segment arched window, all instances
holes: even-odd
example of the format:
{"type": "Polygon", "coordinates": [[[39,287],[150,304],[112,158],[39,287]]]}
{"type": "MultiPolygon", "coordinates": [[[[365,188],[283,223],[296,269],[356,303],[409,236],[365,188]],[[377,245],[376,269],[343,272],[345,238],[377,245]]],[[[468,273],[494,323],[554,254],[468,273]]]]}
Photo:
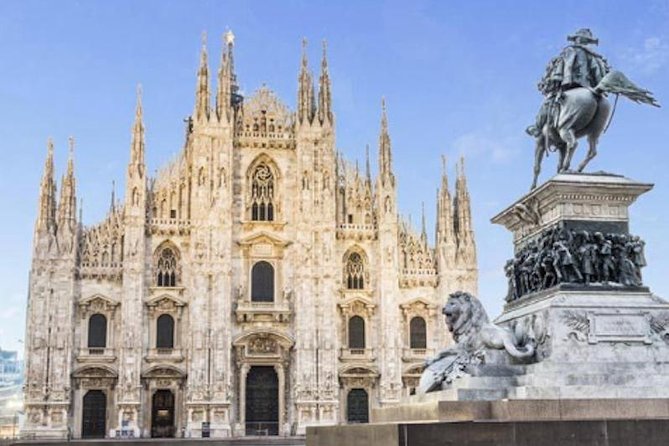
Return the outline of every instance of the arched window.
{"type": "Polygon", "coordinates": [[[261,261],[254,264],[251,273],[251,300],[254,302],[274,302],[274,268],[269,262],[261,261]]]}
{"type": "Polygon", "coordinates": [[[107,332],[107,318],[101,314],[94,314],[89,318],[88,331],[88,348],[106,348],[107,332]]]}
{"type": "Polygon", "coordinates": [[[359,316],[354,316],[349,319],[348,326],[348,345],[349,349],[366,349],[365,334],[365,322],[363,318],[359,316]]]}
{"type": "Polygon", "coordinates": [[[174,319],[169,314],[164,314],[159,316],[157,320],[157,327],[156,348],[161,349],[161,348],[170,349],[174,347],[174,319]]]}
{"type": "Polygon", "coordinates": [[[274,177],[272,171],[266,164],[262,163],[257,166],[254,171],[251,178],[251,219],[254,221],[273,221],[274,213],[274,177]]]}
{"type": "Polygon", "coordinates": [[[175,287],[177,282],[177,275],[178,263],[176,254],[173,248],[169,247],[164,247],[158,254],[156,262],[156,285],[159,287],[175,287]]]}
{"type": "Polygon", "coordinates": [[[426,321],[421,317],[417,316],[410,319],[410,348],[415,349],[426,349],[426,321]]]}
{"type": "Polygon", "coordinates": [[[354,252],[349,255],[345,267],[345,273],[346,287],[349,289],[364,289],[364,277],[365,273],[363,260],[360,254],[354,252]]]}

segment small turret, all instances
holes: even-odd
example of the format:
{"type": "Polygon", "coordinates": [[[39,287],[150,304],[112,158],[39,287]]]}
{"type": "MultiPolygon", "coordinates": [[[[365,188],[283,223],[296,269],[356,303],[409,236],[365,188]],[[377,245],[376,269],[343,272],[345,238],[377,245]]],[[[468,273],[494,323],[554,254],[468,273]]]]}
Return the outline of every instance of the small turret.
{"type": "MultiPolygon", "coordinates": [[[[131,215],[140,219],[144,218],[146,195],[145,136],[144,137],[145,128],[143,122],[142,91],[140,86],[137,87],[137,94],[136,111],[132,130],[130,154],[126,180],[125,207],[125,211],[127,215],[131,215]]],[[[113,202],[111,206],[116,206],[113,202]]]]}
{"type": "Polygon", "coordinates": [[[472,293],[477,295],[478,283],[478,276],[476,248],[471,216],[471,206],[464,166],[464,158],[461,158],[458,167],[458,171],[456,183],[456,189],[454,201],[454,218],[457,247],[455,258],[455,268],[457,277],[456,281],[458,288],[472,293]]]}
{"type": "Polygon", "coordinates": [[[323,41],[323,52],[321,66],[321,73],[319,79],[318,117],[320,123],[324,125],[331,125],[333,122],[331,88],[331,82],[329,77],[327,59],[327,46],[326,41],[323,41]]]}
{"type": "Polygon", "coordinates": [[[302,58],[300,72],[298,80],[298,114],[298,123],[312,123],[315,113],[315,107],[314,88],[312,75],[308,67],[307,50],[307,40],[303,38],[302,45],[302,58]]]}
{"type": "Polygon", "coordinates": [[[209,77],[206,42],[206,33],[203,33],[201,54],[200,59],[200,65],[198,70],[197,79],[195,106],[193,116],[195,122],[204,122],[208,121],[210,112],[210,100],[209,77]]]}
{"type": "Polygon", "coordinates": [[[428,248],[427,232],[426,228],[425,207],[424,202],[421,202],[421,241],[422,243],[424,248],[428,248]]]}
{"type": "Polygon", "coordinates": [[[238,92],[239,88],[236,82],[236,76],[234,70],[234,59],[233,55],[234,41],[234,34],[229,30],[223,35],[224,47],[221,57],[221,63],[218,73],[218,84],[216,100],[216,110],[219,121],[230,120],[233,108],[239,100],[238,92]]]}
{"type": "Polygon", "coordinates": [[[50,137],[47,143],[47,156],[45,161],[43,174],[40,187],[39,207],[36,225],[36,230],[41,231],[46,231],[55,234],[56,230],[56,184],[54,178],[54,147],[52,139],[50,137]]]}
{"type": "Polygon", "coordinates": [[[455,219],[455,227],[458,244],[458,256],[466,256],[467,260],[471,258],[472,253],[470,248],[474,242],[473,232],[471,218],[471,209],[470,198],[467,186],[467,182],[464,167],[464,157],[461,157],[457,170],[456,193],[454,201],[455,219]]]}
{"type": "Polygon", "coordinates": [[[66,172],[62,179],[60,198],[58,208],[58,232],[70,231],[71,234],[76,232],[76,180],[74,174],[74,137],[69,137],[69,154],[66,172]]]}
{"type": "Polygon", "coordinates": [[[383,97],[382,102],[382,108],[381,127],[379,139],[379,177],[380,181],[384,187],[395,187],[395,178],[392,169],[392,158],[390,137],[388,131],[388,124],[385,100],[383,97]]]}
{"type": "Polygon", "coordinates": [[[142,89],[141,85],[138,85],[137,90],[136,108],[135,117],[132,129],[130,159],[128,169],[128,176],[131,177],[143,178],[145,173],[145,146],[143,117],[142,96],[142,89]]]}

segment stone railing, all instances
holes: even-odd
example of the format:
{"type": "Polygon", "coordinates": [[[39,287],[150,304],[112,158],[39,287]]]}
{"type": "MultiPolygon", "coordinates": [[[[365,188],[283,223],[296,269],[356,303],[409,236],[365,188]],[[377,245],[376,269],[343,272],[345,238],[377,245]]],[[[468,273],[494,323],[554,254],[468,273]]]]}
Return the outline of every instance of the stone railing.
{"type": "Polygon", "coordinates": [[[399,279],[401,289],[402,288],[421,286],[436,286],[438,279],[438,273],[433,269],[401,269],[399,279]]]}
{"type": "Polygon", "coordinates": [[[434,349],[430,348],[404,348],[402,352],[402,359],[406,362],[423,361],[430,357],[434,356],[434,349]]]}
{"type": "Polygon", "coordinates": [[[353,348],[343,347],[340,351],[340,360],[345,361],[362,361],[362,362],[375,360],[374,349],[370,348],[353,348]]]}
{"type": "Polygon", "coordinates": [[[285,323],[289,322],[292,314],[291,308],[289,302],[255,302],[242,300],[237,303],[235,311],[237,322],[272,322],[285,323]]]}
{"type": "Polygon", "coordinates": [[[364,240],[362,239],[370,240],[376,238],[376,228],[374,224],[364,224],[342,223],[337,226],[337,239],[353,239],[364,240]]]}
{"type": "Polygon", "coordinates": [[[150,218],[148,222],[152,233],[157,233],[173,235],[179,234],[182,235],[190,233],[191,223],[191,219],[167,218],[150,218]]]}
{"type": "Polygon", "coordinates": [[[104,347],[88,347],[84,348],[80,348],[77,355],[77,360],[80,362],[113,362],[117,359],[116,352],[114,348],[104,347]]]}
{"type": "Polygon", "coordinates": [[[147,354],[146,358],[145,358],[147,362],[161,362],[165,361],[172,362],[180,362],[184,360],[182,349],[178,348],[149,348],[147,354]]]}
{"type": "Polygon", "coordinates": [[[79,271],[79,275],[81,278],[100,279],[106,279],[119,280],[122,278],[123,268],[123,262],[116,262],[104,265],[100,265],[96,262],[82,262],[79,271]]]}

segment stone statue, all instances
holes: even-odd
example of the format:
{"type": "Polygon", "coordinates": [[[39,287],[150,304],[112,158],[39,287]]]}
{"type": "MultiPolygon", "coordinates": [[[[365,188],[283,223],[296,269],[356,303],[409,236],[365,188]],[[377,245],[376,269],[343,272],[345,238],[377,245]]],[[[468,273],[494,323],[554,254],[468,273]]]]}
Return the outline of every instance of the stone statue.
{"type": "Polygon", "coordinates": [[[533,338],[526,330],[524,326],[518,325],[515,332],[489,322],[488,316],[480,301],[469,293],[459,291],[451,294],[442,311],[445,317],[446,324],[453,337],[454,344],[442,351],[434,358],[426,360],[426,367],[421,376],[417,393],[425,393],[440,389],[462,375],[467,373],[468,367],[482,363],[485,359],[485,352],[491,350],[503,350],[511,357],[518,359],[527,359],[533,357],[535,352],[535,342],[533,338]]]}
{"type": "Polygon", "coordinates": [[[559,151],[558,172],[566,172],[570,170],[571,161],[579,138],[586,137],[589,144],[589,150],[585,158],[579,165],[577,170],[581,172],[596,155],[598,139],[608,126],[611,110],[606,95],[612,94],[624,96],[637,103],[643,103],[659,107],[659,103],[655,99],[650,91],[638,87],[621,72],[612,70],[605,59],[589,46],[597,45],[598,41],[589,29],[581,29],[568,37],[569,45],[563,49],[559,56],[551,59],[538,86],[539,90],[545,98],[536,117],[535,123],[527,128],[525,132],[536,138],[534,176],[532,188],[536,187],[543,156],[554,149],[559,151]]]}

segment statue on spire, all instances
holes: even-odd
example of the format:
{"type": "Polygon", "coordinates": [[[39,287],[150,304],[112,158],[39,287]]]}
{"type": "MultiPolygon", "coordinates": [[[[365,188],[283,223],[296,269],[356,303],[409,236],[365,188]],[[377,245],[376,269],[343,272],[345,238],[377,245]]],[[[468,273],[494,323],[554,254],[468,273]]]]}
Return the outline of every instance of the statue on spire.
{"type": "Polygon", "coordinates": [[[536,139],[534,178],[532,188],[536,187],[542,159],[545,154],[553,150],[559,150],[558,172],[570,171],[571,161],[577,145],[577,140],[584,136],[588,138],[589,150],[585,159],[580,163],[577,170],[581,172],[596,155],[598,139],[608,126],[613,115],[606,96],[615,93],[617,102],[618,95],[622,95],[637,103],[643,103],[660,107],[651,92],[637,86],[620,71],[612,70],[605,58],[592,49],[590,45],[597,45],[599,41],[588,28],[583,28],[566,38],[570,43],[558,56],[551,59],[538,86],[539,90],[545,98],[534,123],[525,130],[536,139]]]}

